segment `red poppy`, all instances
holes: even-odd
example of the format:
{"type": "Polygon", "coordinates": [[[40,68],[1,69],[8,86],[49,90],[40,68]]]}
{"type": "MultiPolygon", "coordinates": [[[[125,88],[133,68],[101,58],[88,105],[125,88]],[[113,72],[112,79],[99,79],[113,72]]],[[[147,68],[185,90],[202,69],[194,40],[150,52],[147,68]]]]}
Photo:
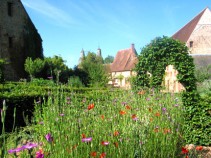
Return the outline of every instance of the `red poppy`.
{"type": "Polygon", "coordinates": [[[104,146],[110,145],[109,144],[109,142],[107,141],[103,141],[100,143],[104,146]]]}
{"type": "Polygon", "coordinates": [[[120,115],[125,115],[126,113],[127,112],[122,110],[118,113],[120,113],[120,115]]]}
{"type": "Polygon", "coordinates": [[[157,112],[156,111],[155,116],[159,117],[161,115],[159,114],[161,113],[157,112]]]}
{"type": "Polygon", "coordinates": [[[101,115],[101,119],[104,120],[105,116],[103,115],[101,115]]]}
{"type": "Polygon", "coordinates": [[[106,153],[101,153],[100,158],[105,158],[106,157],[106,153]]]}
{"type": "Polygon", "coordinates": [[[203,146],[196,146],[196,148],[194,148],[198,151],[201,151],[203,148],[203,146]]]}
{"type": "Polygon", "coordinates": [[[127,105],[124,107],[128,110],[130,110],[132,108],[128,105],[127,105]]]}
{"type": "Polygon", "coordinates": [[[91,158],[92,157],[96,157],[97,156],[97,152],[94,151],[90,153],[91,158]]]}
{"type": "Polygon", "coordinates": [[[146,93],[144,92],[146,91],[142,90],[137,93],[140,95],[142,95],[146,93]]]}
{"type": "Polygon", "coordinates": [[[94,108],[94,104],[91,104],[88,106],[88,110],[90,110],[94,108]]]}
{"type": "Polygon", "coordinates": [[[163,133],[165,134],[170,133],[170,129],[166,128],[164,128],[163,133]]]}
{"type": "Polygon", "coordinates": [[[82,138],[86,138],[86,136],[83,132],[82,134],[82,138]]]}
{"type": "Polygon", "coordinates": [[[155,127],[154,132],[158,133],[156,132],[159,132],[159,130],[160,129],[156,128],[155,127]]]}
{"type": "Polygon", "coordinates": [[[118,143],[116,142],[114,142],[115,147],[118,147],[118,143]]]}
{"type": "Polygon", "coordinates": [[[113,135],[116,136],[120,135],[119,134],[118,130],[117,132],[116,130],[113,135]]]}
{"type": "Polygon", "coordinates": [[[133,114],[132,117],[132,119],[136,119],[137,118],[136,114],[133,114]]]}
{"type": "Polygon", "coordinates": [[[187,149],[184,147],[182,147],[182,152],[180,153],[185,154],[189,153],[188,152],[188,149],[187,149]]]}

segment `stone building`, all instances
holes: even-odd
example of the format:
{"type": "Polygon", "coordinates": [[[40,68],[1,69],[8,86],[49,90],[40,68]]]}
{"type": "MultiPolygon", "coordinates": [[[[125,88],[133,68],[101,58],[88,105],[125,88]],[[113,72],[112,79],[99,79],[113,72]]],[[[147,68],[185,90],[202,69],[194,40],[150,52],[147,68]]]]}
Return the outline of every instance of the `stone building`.
{"type": "MultiPolygon", "coordinates": [[[[211,65],[211,12],[209,8],[205,8],[204,10],[195,17],[183,27],[172,36],[172,38],[179,40],[185,43],[185,44],[189,49],[189,55],[193,56],[194,62],[196,67],[201,67],[201,68],[206,66],[211,65]]],[[[174,69],[173,65],[168,65],[165,72],[166,74],[164,83],[167,90],[167,91],[174,92],[179,92],[185,89],[184,88],[180,83],[178,83],[176,75],[178,74],[178,71],[174,69]]]]}
{"type": "Polygon", "coordinates": [[[9,63],[5,67],[5,72],[4,72],[6,80],[18,80],[21,78],[25,78],[26,74],[24,70],[24,62],[27,57],[32,57],[33,59],[38,58],[43,58],[42,40],[38,32],[27,13],[23,5],[20,0],[0,0],[0,58],[4,59],[9,63]]]}
{"type": "Polygon", "coordinates": [[[111,79],[108,84],[109,84],[115,87],[119,87],[128,89],[131,88],[130,79],[131,77],[135,75],[135,73],[133,70],[134,67],[135,69],[135,64],[136,64],[138,60],[137,55],[136,48],[135,50],[134,44],[131,44],[131,47],[127,49],[119,50],[116,55],[113,62],[110,66],[111,79]]]}

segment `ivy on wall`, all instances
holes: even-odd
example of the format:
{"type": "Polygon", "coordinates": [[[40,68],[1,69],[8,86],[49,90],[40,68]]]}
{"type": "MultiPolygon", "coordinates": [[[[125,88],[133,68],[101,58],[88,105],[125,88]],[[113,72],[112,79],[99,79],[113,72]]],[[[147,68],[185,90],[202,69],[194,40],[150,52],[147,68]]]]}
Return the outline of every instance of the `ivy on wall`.
{"type": "Polygon", "coordinates": [[[183,103],[185,110],[184,114],[185,118],[184,129],[184,137],[187,143],[192,143],[196,144],[205,145],[211,144],[207,137],[211,132],[210,120],[210,116],[207,109],[203,111],[203,105],[200,101],[201,98],[197,92],[196,83],[196,79],[194,74],[195,68],[192,57],[188,55],[188,49],[185,44],[171,38],[163,36],[165,37],[158,37],[151,41],[152,42],[142,49],[141,53],[139,56],[139,61],[137,64],[135,69],[137,73],[134,83],[136,87],[146,88],[153,88],[160,89],[161,87],[166,67],[169,65],[174,65],[174,68],[179,72],[177,76],[178,81],[186,88],[182,95],[183,103]]]}
{"type": "Polygon", "coordinates": [[[139,62],[136,66],[137,75],[138,79],[138,86],[145,87],[153,87],[160,88],[163,78],[165,72],[166,66],[170,65],[174,65],[174,67],[179,73],[177,76],[178,80],[186,89],[186,91],[191,91],[196,90],[196,80],[194,74],[194,69],[195,67],[193,63],[193,59],[192,57],[188,55],[188,49],[184,44],[177,40],[170,38],[164,36],[163,38],[159,37],[154,39],[150,44],[143,48],[141,53],[139,57],[139,62]],[[151,74],[151,78],[147,73],[147,72],[151,74]]]}

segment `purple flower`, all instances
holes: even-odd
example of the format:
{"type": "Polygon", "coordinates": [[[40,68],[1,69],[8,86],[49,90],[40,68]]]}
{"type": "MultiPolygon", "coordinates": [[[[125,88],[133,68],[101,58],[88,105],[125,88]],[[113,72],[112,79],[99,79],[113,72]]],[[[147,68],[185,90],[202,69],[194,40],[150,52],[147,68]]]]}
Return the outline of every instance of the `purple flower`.
{"type": "Polygon", "coordinates": [[[41,122],[37,123],[41,125],[45,123],[42,121],[41,122]]]}
{"type": "Polygon", "coordinates": [[[45,137],[47,141],[51,143],[53,140],[53,138],[49,132],[45,137]]]}
{"type": "Polygon", "coordinates": [[[36,152],[36,158],[44,158],[44,154],[43,154],[42,150],[40,150],[36,152]]]}
{"type": "Polygon", "coordinates": [[[21,146],[25,149],[31,149],[38,146],[38,144],[34,143],[30,143],[32,142],[25,144],[27,145],[21,146]]]}
{"type": "Polygon", "coordinates": [[[91,142],[92,141],[92,137],[87,137],[89,138],[82,138],[82,142],[91,142]]]}
{"type": "Polygon", "coordinates": [[[122,105],[126,105],[128,103],[126,102],[122,102],[122,105]]]}
{"type": "Polygon", "coordinates": [[[17,148],[8,150],[8,153],[14,153],[19,152],[25,149],[22,147],[17,148]]]}
{"type": "Polygon", "coordinates": [[[8,150],[8,153],[12,153],[19,152],[25,149],[28,149],[29,150],[38,146],[38,144],[34,143],[30,143],[32,142],[28,143],[27,144],[22,146],[23,147],[20,147],[13,149],[8,150]]]}
{"type": "Polygon", "coordinates": [[[138,119],[139,118],[136,117],[132,118],[134,121],[137,121],[138,119]]]}
{"type": "Polygon", "coordinates": [[[177,107],[180,105],[176,104],[173,106],[177,107]]]}
{"type": "Polygon", "coordinates": [[[66,100],[70,101],[70,97],[67,97],[66,100]]]}
{"type": "Polygon", "coordinates": [[[141,141],[138,143],[141,145],[144,143],[141,141]]]}
{"type": "Polygon", "coordinates": [[[50,79],[50,80],[54,78],[51,76],[49,76],[48,79],[50,79]]]}
{"type": "Polygon", "coordinates": [[[66,115],[62,113],[58,115],[63,116],[66,115]]]}
{"type": "Polygon", "coordinates": [[[41,102],[40,100],[35,103],[39,104],[41,103],[41,102]]]}
{"type": "Polygon", "coordinates": [[[162,110],[165,114],[166,111],[166,108],[164,108],[166,107],[162,108],[162,110]]]}

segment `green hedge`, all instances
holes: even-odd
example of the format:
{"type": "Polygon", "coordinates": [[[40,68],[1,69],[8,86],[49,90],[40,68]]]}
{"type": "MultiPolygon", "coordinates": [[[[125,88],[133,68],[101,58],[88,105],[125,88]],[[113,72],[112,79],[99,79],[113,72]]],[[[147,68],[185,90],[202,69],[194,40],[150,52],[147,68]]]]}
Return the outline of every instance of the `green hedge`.
{"type": "MultiPolygon", "coordinates": [[[[86,88],[71,88],[65,85],[49,87],[50,86],[40,86],[28,83],[18,82],[13,82],[15,83],[10,82],[5,84],[0,84],[0,109],[2,109],[3,105],[3,99],[4,101],[5,99],[7,108],[5,124],[8,133],[12,130],[14,117],[13,118],[14,110],[15,109],[16,109],[15,122],[15,126],[18,127],[25,126],[26,124],[26,117],[30,123],[31,116],[32,117],[33,116],[34,106],[35,102],[39,101],[41,102],[45,99],[47,99],[49,95],[56,95],[60,93],[61,92],[65,93],[66,96],[75,97],[78,101],[82,101],[84,99],[92,101],[103,101],[105,94],[111,93],[110,89],[86,88]],[[103,96],[100,99],[99,96],[103,96]],[[100,93],[101,95],[98,94],[100,93]]],[[[0,133],[1,131],[2,125],[0,122],[0,133]]],[[[116,90],[112,92],[114,92],[118,91],[116,90]]]]}

